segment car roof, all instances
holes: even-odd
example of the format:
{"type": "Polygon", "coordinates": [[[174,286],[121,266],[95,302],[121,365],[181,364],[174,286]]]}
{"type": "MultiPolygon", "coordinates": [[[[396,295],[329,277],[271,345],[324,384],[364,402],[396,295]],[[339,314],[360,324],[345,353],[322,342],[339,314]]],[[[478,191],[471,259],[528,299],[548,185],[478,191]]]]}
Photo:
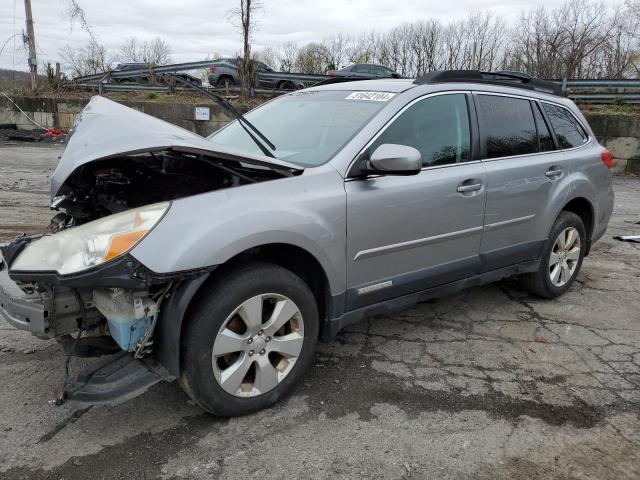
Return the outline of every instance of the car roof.
{"type": "Polygon", "coordinates": [[[573,104],[571,100],[565,97],[539,91],[525,89],[512,85],[500,85],[478,82],[445,82],[429,84],[416,84],[414,79],[410,78],[395,79],[391,78],[356,80],[332,83],[325,85],[315,86],[305,89],[311,91],[374,91],[397,93],[401,93],[417,87],[423,94],[454,90],[505,94],[545,100],[569,106],[573,104]]]}
{"type": "Polygon", "coordinates": [[[350,91],[380,91],[396,93],[399,93],[418,86],[413,83],[413,79],[401,79],[386,78],[382,79],[376,79],[353,81],[334,83],[326,85],[317,86],[308,88],[307,90],[315,91],[319,90],[350,91]]]}

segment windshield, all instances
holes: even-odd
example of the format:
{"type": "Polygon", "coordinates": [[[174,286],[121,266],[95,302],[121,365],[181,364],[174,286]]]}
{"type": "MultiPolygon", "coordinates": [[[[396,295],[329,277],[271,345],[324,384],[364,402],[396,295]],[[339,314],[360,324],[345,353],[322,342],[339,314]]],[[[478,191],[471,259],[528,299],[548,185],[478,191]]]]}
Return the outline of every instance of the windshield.
{"type": "MultiPolygon", "coordinates": [[[[326,162],[337,152],[380,110],[394,94],[388,93],[378,93],[376,101],[371,99],[373,95],[359,95],[349,91],[299,91],[276,99],[248,113],[245,117],[262,132],[276,147],[274,154],[276,158],[304,166],[317,166],[326,162]]],[[[256,154],[262,153],[239,123],[235,121],[208,137],[213,142],[256,154]]]]}

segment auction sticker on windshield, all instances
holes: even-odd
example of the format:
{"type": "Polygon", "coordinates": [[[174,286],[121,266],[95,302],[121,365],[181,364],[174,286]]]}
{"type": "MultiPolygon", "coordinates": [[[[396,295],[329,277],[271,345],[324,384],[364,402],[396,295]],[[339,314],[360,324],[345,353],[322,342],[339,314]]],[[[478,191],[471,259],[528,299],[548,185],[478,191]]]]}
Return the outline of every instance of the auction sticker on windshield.
{"type": "Polygon", "coordinates": [[[374,92],[361,91],[357,92],[353,92],[346,97],[347,100],[361,100],[372,101],[385,102],[389,100],[396,95],[395,93],[383,92],[374,92]]]}

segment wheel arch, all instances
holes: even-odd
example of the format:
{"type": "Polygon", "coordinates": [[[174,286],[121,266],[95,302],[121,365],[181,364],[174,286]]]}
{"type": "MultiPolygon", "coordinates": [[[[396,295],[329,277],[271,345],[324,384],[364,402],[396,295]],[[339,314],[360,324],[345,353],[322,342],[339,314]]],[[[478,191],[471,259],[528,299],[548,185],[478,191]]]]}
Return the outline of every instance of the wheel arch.
{"type": "Polygon", "coordinates": [[[276,264],[291,271],[307,283],[315,297],[321,322],[319,331],[322,338],[324,329],[328,327],[328,320],[341,308],[332,295],[328,276],[320,261],[307,250],[293,244],[271,243],[250,248],[237,254],[210,272],[193,279],[186,280],[178,284],[161,310],[156,333],[157,339],[154,355],[157,361],[176,377],[180,375],[182,334],[188,318],[202,296],[219,281],[223,278],[226,272],[243,263],[255,261],[259,261],[276,264]]]}
{"type": "Polygon", "coordinates": [[[587,244],[585,254],[585,256],[588,255],[591,245],[591,239],[594,230],[595,212],[593,204],[586,197],[578,196],[580,197],[575,197],[566,202],[560,211],[566,211],[574,213],[580,217],[585,227],[587,239],[587,244]]]}
{"type": "Polygon", "coordinates": [[[235,79],[232,74],[227,73],[223,73],[221,74],[220,74],[216,82],[219,83],[220,81],[229,80],[229,84],[232,85],[236,83],[235,80],[235,79]]]}

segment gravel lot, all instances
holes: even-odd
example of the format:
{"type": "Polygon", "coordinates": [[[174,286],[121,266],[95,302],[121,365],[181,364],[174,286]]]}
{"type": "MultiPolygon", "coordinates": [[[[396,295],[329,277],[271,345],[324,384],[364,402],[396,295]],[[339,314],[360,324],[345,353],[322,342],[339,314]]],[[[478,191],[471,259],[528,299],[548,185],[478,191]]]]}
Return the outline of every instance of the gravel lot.
{"type": "MultiPolygon", "coordinates": [[[[640,245],[612,240],[614,234],[640,234],[640,179],[615,177],[616,199],[614,216],[606,236],[594,247],[571,291],[558,301],[543,301],[526,294],[511,280],[423,304],[393,316],[372,318],[348,329],[332,344],[320,347],[313,367],[287,400],[268,410],[244,418],[222,419],[207,415],[191,404],[176,384],[162,384],[125,405],[76,410],[70,405],[55,407],[48,403],[62,383],[64,358],[55,341],[43,342],[0,322],[0,476],[4,479],[197,478],[398,478],[506,478],[597,478],[638,479],[640,474],[640,245]]],[[[41,232],[52,214],[47,208],[49,176],[61,152],[60,146],[0,146],[0,242],[20,232],[41,232]]],[[[77,371],[91,361],[73,360],[72,371],[77,371]]]]}

